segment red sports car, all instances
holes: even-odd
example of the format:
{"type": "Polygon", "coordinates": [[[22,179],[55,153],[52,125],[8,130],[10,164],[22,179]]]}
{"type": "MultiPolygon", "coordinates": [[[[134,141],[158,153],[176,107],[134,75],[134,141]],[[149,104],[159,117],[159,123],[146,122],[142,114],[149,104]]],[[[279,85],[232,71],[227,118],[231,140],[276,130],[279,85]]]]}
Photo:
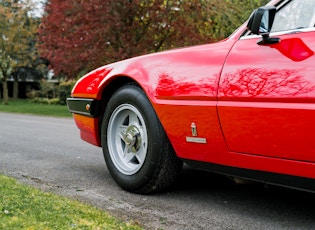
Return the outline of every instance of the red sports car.
{"type": "Polygon", "coordinates": [[[89,73],[78,81],[72,92],[72,98],[67,98],[68,106],[80,131],[82,139],[92,144],[102,147],[107,167],[117,184],[127,191],[144,194],[160,191],[169,187],[180,174],[183,162],[197,168],[219,173],[238,178],[263,182],[311,191],[315,191],[315,30],[315,0],[273,0],[269,4],[254,11],[248,22],[243,25],[228,38],[221,42],[173,50],[137,57],[101,67],[89,73]]]}

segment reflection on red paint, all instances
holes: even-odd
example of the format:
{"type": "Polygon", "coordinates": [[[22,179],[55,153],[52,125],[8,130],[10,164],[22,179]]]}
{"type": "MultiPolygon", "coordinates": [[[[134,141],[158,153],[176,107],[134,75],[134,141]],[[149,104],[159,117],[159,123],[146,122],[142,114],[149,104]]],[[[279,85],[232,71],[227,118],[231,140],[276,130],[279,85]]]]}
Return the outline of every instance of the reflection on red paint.
{"type": "MultiPolygon", "coordinates": [[[[215,97],[217,89],[217,85],[212,81],[211,81],[207,78],[201,78],[196,81],[192,81],[189,79],[190,81],[177,79],[177,80],[166,74],[161,74],[158,79],[158,86],[156,89],[156,93],[157,97],[161,98],[168,97],[178,97],[190,95],[188,96],[192,97],[196,97],[196,96],[200,99],[206,96],[211,97],[215,97]]],[[[212,78],[215,80],[216,78],[217,77],[212,78]]]]}
{"type": "Polygon", "coordinates": [[[278,43],[270,46],[272,48],[274,48],[287,57],[294,61],[302,61],[314,55],[314,52],[299,38],[289,38],[291,39],[286,39],[282,40],[278,43]]]}
{"type": "Polygon", "coordinates": [[[75,87],[73,88],[72,95],[74,97],[78,97],[85,98],[83,97],[93,98],[97,98],[98,93],[99,91],[99,87],[101,83],[107,75],[111,70],[110,68],[108,68],[102,67],[98,69],[94,71],[93,71],[80,79],[77,83],[75,87]]]}
{"type": "Polygon", "coordinates": [[[226,73],[221,84],[220,90],[220,94],[225,96],[232,97],[236,96],[239,97],[245,96],[248,97],[259,97],[263,96],[276,97],[296,96],[308,93],[315,90],[315,86],[308,81],[300,75],[298,70],[291,70],[287,69],[279,70],[271,70],[259,68],[252,69],[241,69],[234,73],[226,73]]]}

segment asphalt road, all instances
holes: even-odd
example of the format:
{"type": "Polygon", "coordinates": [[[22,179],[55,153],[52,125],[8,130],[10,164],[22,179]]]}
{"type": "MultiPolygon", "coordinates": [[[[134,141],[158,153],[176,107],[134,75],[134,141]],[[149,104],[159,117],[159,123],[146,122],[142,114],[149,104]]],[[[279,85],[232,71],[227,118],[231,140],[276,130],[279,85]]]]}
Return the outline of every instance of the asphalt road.
{"type": "Polygon", "coordinates": [[[78,131],[72,119],[68,119],[0,113],[0,173],[11,176],[23,182],[47,191],[67,196],[99,207],[122,219],[140,223],[147,229],[254,229],[315,229],[315,194],[274,187],[267,188],[260,184],[237,185],[224,177],[194,170],[185,167],[180,179],[173,189],[168,192],[149,196],[136,195],[121,190],[110,177],[105,165],[101,149],[88,144],[80,140],[78,131]]]}

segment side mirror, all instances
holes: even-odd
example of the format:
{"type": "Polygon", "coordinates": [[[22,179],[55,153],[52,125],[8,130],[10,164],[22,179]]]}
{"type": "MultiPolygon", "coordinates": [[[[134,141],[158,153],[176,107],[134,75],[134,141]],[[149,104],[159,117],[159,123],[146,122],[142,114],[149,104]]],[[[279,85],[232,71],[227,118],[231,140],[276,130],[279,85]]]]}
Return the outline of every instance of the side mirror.
{"type": "Polygon", "coordinates": [[[265,6],[257,9],[252,13],[250,17],[248,22],[247,27],[253,34],[262,35],[262,40],[258,42],[259,45],[270,44],[278,43],[280,40],[279,38],[273,38],[269,37],[269,34],[271,30],[274,20],[276,12],[276,7],[272,6],[265,6]]]}

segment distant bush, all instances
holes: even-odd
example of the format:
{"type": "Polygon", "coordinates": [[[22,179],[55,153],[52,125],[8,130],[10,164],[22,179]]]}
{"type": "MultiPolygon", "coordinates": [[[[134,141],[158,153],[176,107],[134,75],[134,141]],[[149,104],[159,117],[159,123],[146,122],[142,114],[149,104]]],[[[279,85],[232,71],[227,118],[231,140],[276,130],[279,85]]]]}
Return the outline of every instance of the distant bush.
{"type": "Polygon", "coordinates": [[[75,83],[75,81],[65,81],[67,82],[63,82],[59,84],[59,89],[58,96],[60,101],[60,105],[61,104],[65,105],[66,103],[66,99],[71,96],[71,91],[75,83]]]}
{"type": "Polygon", "coordinates": [[[34,98],[30,100],[28,100],[32,103],[44,104],[55,105],[61,104],[60,101],[60,99],[58,98],[41,98],[38,97],[34,98]]]}
{"type": "Polygon", "coordinates": [[[58,84],[49,82],[43,80],[40,85],[41,85],[41,89],[39,90],[34,90],[28,93],[28,97],[29,97],[31,103],[48,104],[55,104],[66,105],[66,99],[71,96],[71,91],[75,83],[75,81],[70,81],[62,82],[58,84]]]}

